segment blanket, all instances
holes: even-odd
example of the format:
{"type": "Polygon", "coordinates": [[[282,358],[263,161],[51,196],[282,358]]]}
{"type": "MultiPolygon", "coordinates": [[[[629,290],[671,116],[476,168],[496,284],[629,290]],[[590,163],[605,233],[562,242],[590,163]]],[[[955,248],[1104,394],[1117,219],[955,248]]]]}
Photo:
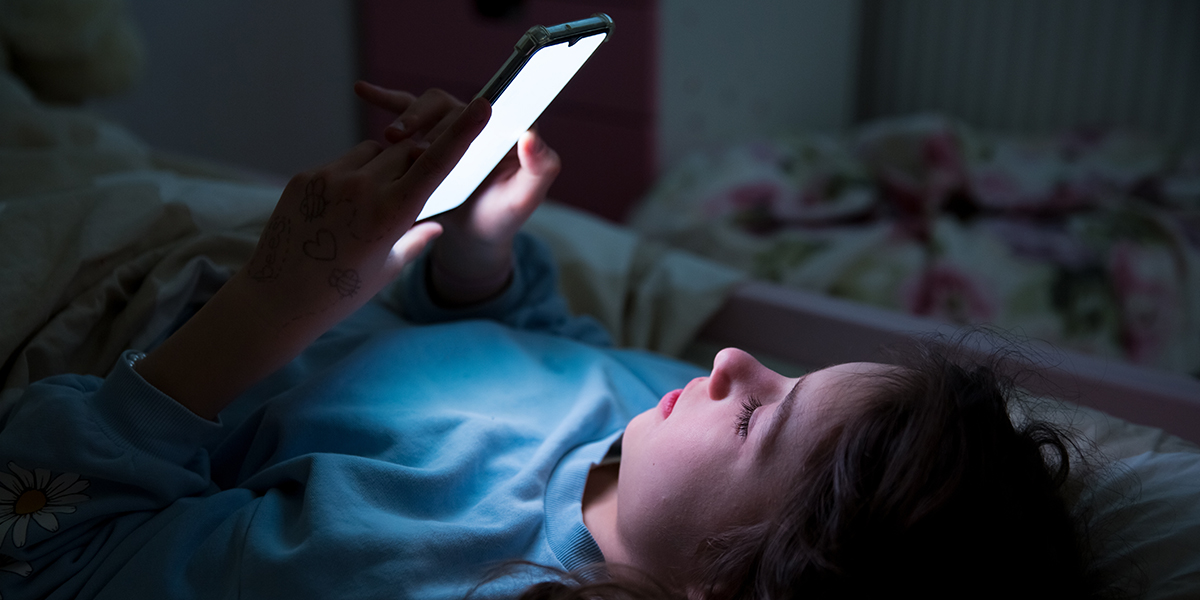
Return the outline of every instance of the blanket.
{"type": "Polygon", "coordinates": [[[761,279],[961,325],[985,324],[1063,347],[1200,377],[1200,150],[1182,150],[1122,131],[1070,131],[1058,136],[989,135],[942,116],[925,115],[870,123],[840,136],[802,135],[756,140],[694,153],[664,175],[634,213],[631,225],[641,233],[734,266],[761,279]]]}

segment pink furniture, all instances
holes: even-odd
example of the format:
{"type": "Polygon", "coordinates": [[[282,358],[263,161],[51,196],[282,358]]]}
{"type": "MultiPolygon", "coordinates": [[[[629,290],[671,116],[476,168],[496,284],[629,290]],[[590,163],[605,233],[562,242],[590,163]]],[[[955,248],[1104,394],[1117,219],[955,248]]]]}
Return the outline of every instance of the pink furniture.
{"type": "MultiPolygon", "coordinates": [[[[560,0],[533,0],[522,2],[514,17],[484,18],[471,0],[406,1],[365,0],[361,1],[362,77],[380,85],[417,92],[436,86],[466,100],[476,94],[511,53],[514,44],[529,26],[557,24],[604,12],[613,17],[616,27],[609,41],[601,47],[538,122],[538,129],[562,158],[563,170],[549,195],[612,221],[621,221],[632,204],[641,197],[655,176],[655,150],[656,12],[654,0],[622,0],[603,2],[560,0]]],[[[376,137],[392,116],[371,108],[366,115],[367,136],[376,137]]]]}

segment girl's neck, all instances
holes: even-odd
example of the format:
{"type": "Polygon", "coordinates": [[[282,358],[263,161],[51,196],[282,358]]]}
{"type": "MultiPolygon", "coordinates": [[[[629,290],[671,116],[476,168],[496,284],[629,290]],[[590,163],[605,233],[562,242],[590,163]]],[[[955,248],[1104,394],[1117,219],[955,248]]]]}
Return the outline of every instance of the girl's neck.
{"type": "Polygon", "coordinates": [[[619,463],[611,463],[593,467],[588,475],[582,500],[582,515],[584,523],[599,547],[607,562],[626,563],[624,554],[618,541],[617,530],[617,510],[619,463]]]}

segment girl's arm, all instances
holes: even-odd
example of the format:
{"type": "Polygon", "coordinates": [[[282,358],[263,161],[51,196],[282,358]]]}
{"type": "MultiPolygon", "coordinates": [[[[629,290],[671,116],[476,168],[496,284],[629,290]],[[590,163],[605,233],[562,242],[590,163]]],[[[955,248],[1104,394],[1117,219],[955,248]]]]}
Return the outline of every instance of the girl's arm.
{"type": "Polygon", "coordinates": [[[367,141],[326,166],[294,177],[284,191],[250,261],[181,329],[134,366],[146,381],[199,416],[212,420],[236,396],[298,355],[309,343],[363,305],[443,230],[436,222],[412,226],[424,203],[482,129],[491,113],[485,100],[476,100],[445,123],[431,145],[423,139],[407,139],[386,148],[367,141]]]}
{"type": "MultiPolygon", "coordinates": [[[[560,170],[559,156],[532,130],[522,136],[513,151],[506,156],[474,194],[461,206],[437,218],[445,232],[436,240],[430,253],[429,275],[433,299],[443,306],[460,307],[475,304],[498,295],[511,282],[513,259],[513,240],[520,228],[540,204],[560,170]]],[[[390,90],[359,81],[354,89],[363,100],[397,114],[395,121],[383,133],[392,144],[433,138],[450,126],[467,105],[441,90],[429,90],[419,97],[400,91],[390,90]]]]}

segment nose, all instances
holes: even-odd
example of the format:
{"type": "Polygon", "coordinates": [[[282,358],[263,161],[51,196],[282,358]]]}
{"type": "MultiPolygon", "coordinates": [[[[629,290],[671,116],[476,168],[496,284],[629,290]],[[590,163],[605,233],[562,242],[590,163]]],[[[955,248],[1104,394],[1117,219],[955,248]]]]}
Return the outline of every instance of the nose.
{"type": "Polygon", "coordinates": [[[720,351],[714,359],[713,368],[709,381],[708,393],[711,400],[721,400],[726,398],[738,388],[751,386],[757,381],[764,378],[770,371],[749,354],[737,348],[727,348],[720,351]]]}

